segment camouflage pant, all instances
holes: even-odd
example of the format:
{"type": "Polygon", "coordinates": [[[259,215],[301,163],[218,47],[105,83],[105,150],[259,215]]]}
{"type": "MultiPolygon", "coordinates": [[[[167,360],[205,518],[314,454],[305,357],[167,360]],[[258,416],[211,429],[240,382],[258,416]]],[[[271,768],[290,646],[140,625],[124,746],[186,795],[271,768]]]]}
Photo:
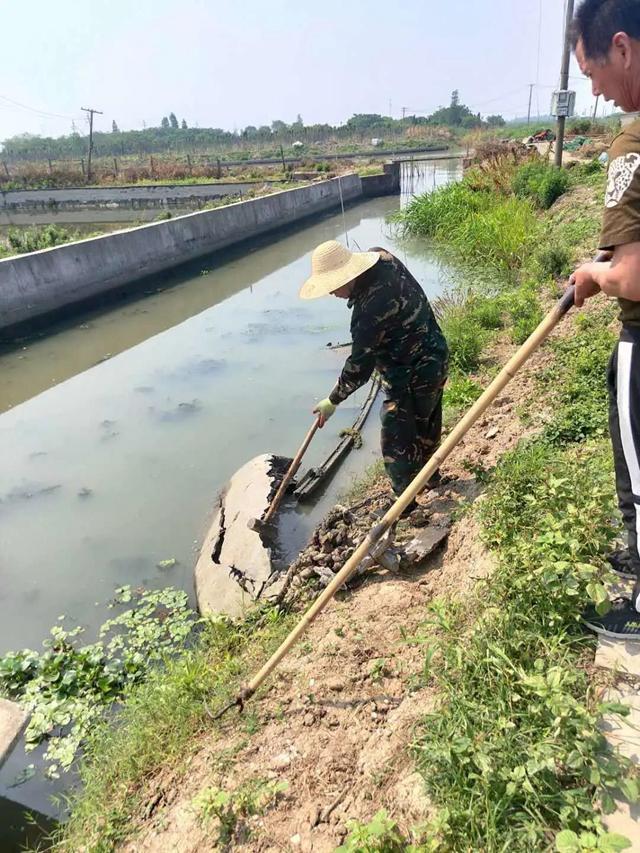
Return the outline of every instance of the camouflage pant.
{"type": "Polygon", "coordinates": [[[413,381],[406,390],[400,392],[388,391],[381,412],[382,429],[381,434],[381,445],[384,464],[395,494],[400,495],[415,476],[431,457],[440,444],[442,427],[442,396],[446,378],[434,386],[433,381],[413,381]]]}

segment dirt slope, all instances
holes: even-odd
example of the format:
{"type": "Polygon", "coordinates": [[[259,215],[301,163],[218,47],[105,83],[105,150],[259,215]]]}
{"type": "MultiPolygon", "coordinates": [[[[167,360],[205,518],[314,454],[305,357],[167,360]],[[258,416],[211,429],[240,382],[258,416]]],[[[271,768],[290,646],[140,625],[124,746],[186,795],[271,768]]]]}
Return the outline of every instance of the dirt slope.
{"type": "MultiPolygon", "coordinates": [[[[212,785],[230,792],[255,778],[286,781],[289,787],[264,814],[247,819],[226,849],[245,851],[332,851],[344,838],[348,818],[369,819],[383,806],[406,829],[422,821],[429,807],[409,749],[414,728],[434,699],[420,681],[424,652],[419,637],[428,635],[426,604],[436,596],[466,596],[477,578],[491,571],[491,558],[482,545],[474,519],[464,514],[454,523],[447,543],[423,562],[397,575],[375,571],[362,577],[318,618],[299,647],[282,663],[265,698],[253,700],[240,719],[230,714],[223,740],[203,739],[184,778],[150,779],[148,805],[135,839],[122,849],[132,851],[201,851],[225,849],[218,841],[218,823],[215,819],[203,825],[193,799],[212,785]]],[[[457,502],[473,499],[480,492],[467,464],[489,467],[527,433],[518,415],[535,397],[535,377],[550,360],[545,349],[536,354],[447,461],[443,471],[452,481],[420,498],[428,510],[450,512],[457,502]]],[[[502,343],[492,355],[496,363],[502,364],[515,348],[502,343]]],[[[372,492],[373,500],[387,487],[380,483],[372,492]]]]}

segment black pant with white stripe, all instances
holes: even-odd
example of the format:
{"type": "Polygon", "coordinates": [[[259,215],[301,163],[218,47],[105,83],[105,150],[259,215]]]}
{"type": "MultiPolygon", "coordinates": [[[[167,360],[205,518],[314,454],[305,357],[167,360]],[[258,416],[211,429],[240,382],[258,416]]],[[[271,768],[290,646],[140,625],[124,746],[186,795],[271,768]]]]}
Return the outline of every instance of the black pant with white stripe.
{"type": "Polygon", "coordinates": [[[609,425],[614,457],[618,502],[628,537],[628,545],[633,566],[638,579],[633,597],[637,609],[640,610],[640,555],[638,551],[638,536],[640,529],[640,328],[624,326],[611,358],[608,374],[609,404],[609,425]]]}

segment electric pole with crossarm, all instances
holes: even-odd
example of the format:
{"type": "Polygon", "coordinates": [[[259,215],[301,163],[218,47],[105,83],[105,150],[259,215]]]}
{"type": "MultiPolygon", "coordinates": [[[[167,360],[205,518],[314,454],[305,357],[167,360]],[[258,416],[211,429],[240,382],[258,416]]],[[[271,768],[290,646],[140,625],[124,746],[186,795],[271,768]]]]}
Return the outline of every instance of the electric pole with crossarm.
{"type": "Polygon", "coordinates": [[[89,183],[91,179],[91,164],[93,145],[93,118],[94,114],[103,114],[103,112],[92,108],[80,108],[84,111],[89,113],[89,146],[88,155],[87,178],[87,183],[89,183]]]}

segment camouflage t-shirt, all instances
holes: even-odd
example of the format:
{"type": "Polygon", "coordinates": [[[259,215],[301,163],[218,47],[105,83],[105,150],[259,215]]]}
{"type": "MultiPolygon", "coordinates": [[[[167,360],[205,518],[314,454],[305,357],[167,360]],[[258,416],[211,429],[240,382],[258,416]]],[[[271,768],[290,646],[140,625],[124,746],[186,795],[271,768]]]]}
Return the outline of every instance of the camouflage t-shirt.
{"type": "Polygon", "coordinates": [[[379,252],[380,260],[357,279],[349,303],[353,311],[351,321],[352,351],[330,396],[331,401],[335,404],[339,403],[368,381],[375,367],[380,374],[386,389],[392,393],[402,394],[415,379],[427,384],[433,380],[434,387],[443,382],[447,372],[448,351],[446,342],[423,290],[403,264],[394,255],[375,246],[371,251],[379,252]]]}
{"type": "MultiPolygon", "coordinates": [[[[605,208],[599,246],[602,249],[611,249],[617,246],[640,241],[640,118],[626,127],[613,141],[609,153],[608,177],[605,198],[605,208]]],[[[640,302],[619,298],[620,319],[625,325],[640,326],[640,302]]]]}

